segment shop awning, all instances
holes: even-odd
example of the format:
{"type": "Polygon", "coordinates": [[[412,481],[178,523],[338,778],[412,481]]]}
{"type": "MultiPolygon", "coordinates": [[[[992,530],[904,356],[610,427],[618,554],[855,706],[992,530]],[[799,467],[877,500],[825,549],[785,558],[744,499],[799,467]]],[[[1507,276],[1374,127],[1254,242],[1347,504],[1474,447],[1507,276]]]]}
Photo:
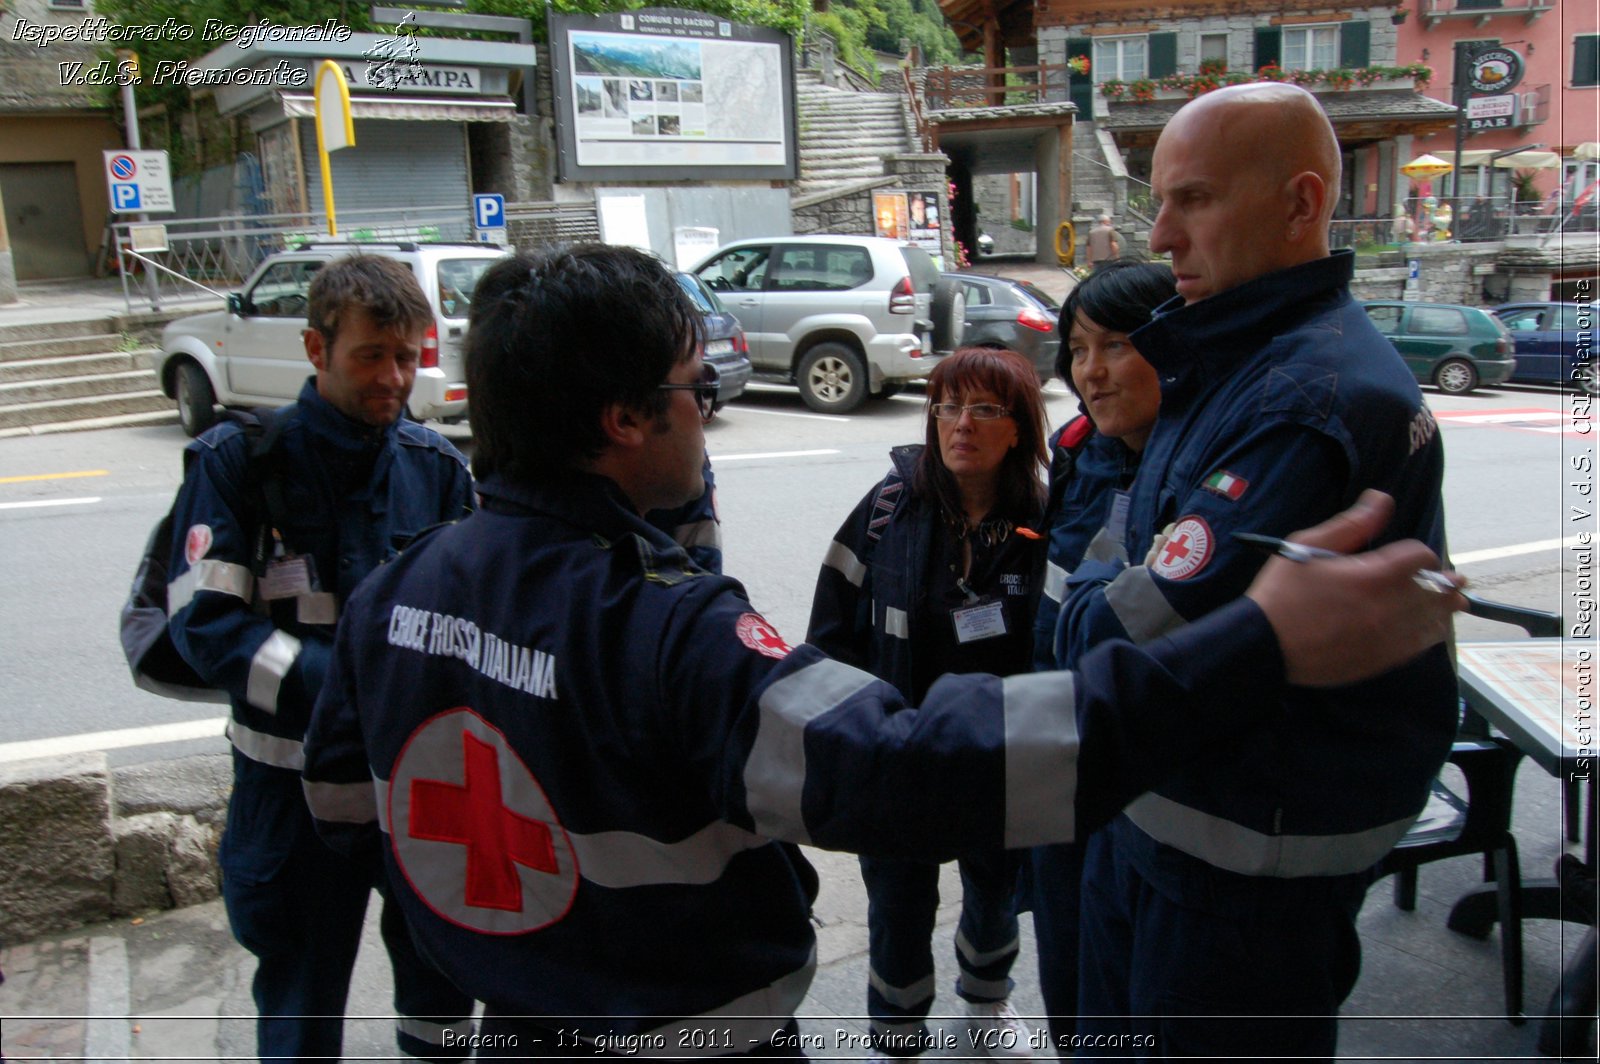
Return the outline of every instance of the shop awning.
{"type": "MultiPolygon", "coordinates": [[[[1504,155],[1493,161],[1494,167],[1504,169],[1552,169],[1561,166],[1561,157],[1553,152],[1529,149],[1510,155],[1504,155]]],[[[1460,164],[1463,169],[1487,165],[1496,153],[1493,149],[1479,149],[1460,152],[1460,164]]],[[[1455,152],[1446,150],[1435,153],[1447,162],[1455,163],[1455,152]]]]}
{"type": "MultiPolygon", "coordinates": [[[[512,122],[516,117],[516,104],[509,100],[470,100],[402,97],[380,98],[351,96],[351,118],[358,119],[465,122],[512,122]]],[[[313,96],[283,94],[281,98],[285,115],[292,118],[314,118],[316,113],[313,96]]]]}

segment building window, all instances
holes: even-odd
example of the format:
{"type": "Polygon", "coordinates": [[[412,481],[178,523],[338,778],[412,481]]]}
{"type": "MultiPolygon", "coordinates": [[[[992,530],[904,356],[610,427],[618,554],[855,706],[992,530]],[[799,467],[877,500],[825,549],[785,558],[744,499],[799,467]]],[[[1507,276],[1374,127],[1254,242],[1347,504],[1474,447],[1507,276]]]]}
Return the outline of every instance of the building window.
{"type": "Polygon", "coordinates": [[[1317,26],[1295,27],[1284,26],[1282,33],[1282,56],[1281,67],[1286,70],[1304,70],[1333,69],[1338,67],[1339,43],[1338,26],[1317,26]]]}
{"type": "Polygon", "coordinates": [[[1199,61],[1203,63],[1209,61],[1221,61],[1226,63],[1227,55],[1228,35],[1224,33],[1209,33],[1199,35],[1199,61]]]}
{"type": "Polygon", "coordinates": [[[55,9],[63,9],[82,10],[86,7],[85,0],[49,0],[49,7],[55,9]]]}
{"type": "Polygon", "coordinates": [[[1572,77],[1572,87],[1600,86],[1600,35],[1583,35],[1574,37],[1574,51],[1572,77]]]}
{"type": "Polygon", "coordinates": [[[1093,68],[1096,81],[1118,80],[1131,81],[1147,77],[1147,42],[1144,36],[1094,40],[1093,68]]]}

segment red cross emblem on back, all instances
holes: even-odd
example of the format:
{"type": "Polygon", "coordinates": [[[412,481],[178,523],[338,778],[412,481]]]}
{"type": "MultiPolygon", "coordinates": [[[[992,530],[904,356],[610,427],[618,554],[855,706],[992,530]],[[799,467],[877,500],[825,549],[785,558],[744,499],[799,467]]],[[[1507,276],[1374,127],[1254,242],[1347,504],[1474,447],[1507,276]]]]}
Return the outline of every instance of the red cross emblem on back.
{"type": "Polygon", "coordinates": [[[412,732],[394,765],[388,791],[390,844],[407,884],[434,913],[451,923],[491,934],[520,934],[547,926],[566,916],[578,887],[578,869],[571,843],[543,789],[504,734],[474,711],[462,708],[435,715],[412,732]]]}
{"type": "Polygon", "coordinates": [[[412,838],[458,844],[467,848],[465,900],[469,906],[522,912],[523,903],[515,865],[554,875],[559,871],[548,825],[520,815],[504,807],[496,749],[464,731],[462,737],[466,781],[464,787],[436,780],[412,780],[409,833],[412,838]]]}

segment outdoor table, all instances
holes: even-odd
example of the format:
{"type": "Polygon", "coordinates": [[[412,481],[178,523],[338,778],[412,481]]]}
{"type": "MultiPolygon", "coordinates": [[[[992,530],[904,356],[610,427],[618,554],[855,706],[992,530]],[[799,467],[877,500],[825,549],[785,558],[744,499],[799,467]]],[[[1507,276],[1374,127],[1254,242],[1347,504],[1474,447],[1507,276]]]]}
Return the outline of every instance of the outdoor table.
{"type": "MultiPolygon", "coordinates": [[[[1493,725],[1552,776],[1588,783],[1583,846],[1587,866],[1596,869],[1596,794],[1593,772],[1596,755],[1595,673],[1600,653],[1593,641],[1532,639],[1515,641],[1462,643],[1457,646],[1460,688],[1468,710],[1493,725]]],[[[1549,1055],[1584,1044],[1595,1017],[1596,971],[1596,933],[1591,927],[1553,994],[1540,1030],[1539,1050],[1549,1055]]],[[[1496,891],[1493,883],[1471,890],[1452,907],[1450,928],[1482,938],[1497,918],[1496,891]]],[[[1554,878],[1523,881],[1522,918],[1578,920],[1573,911],[1563,912],[1558,882],[1554,878]]]]}

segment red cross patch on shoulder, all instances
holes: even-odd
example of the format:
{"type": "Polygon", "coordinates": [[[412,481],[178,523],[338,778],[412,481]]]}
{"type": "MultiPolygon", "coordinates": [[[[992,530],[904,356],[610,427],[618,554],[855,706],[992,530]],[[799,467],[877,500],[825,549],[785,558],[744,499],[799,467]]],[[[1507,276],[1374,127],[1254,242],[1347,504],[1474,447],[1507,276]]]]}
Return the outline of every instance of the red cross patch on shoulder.
{"type": "Polygon", "coordinates": [[[736,623],[736,633],[741,642],[749,648],[771,658],[780,659],[786,656],[791,649],[774,627],[760,615],[753,613],[744,613],[736,623]]]}
{"type": "Polygon", "coordinates": [[[463,707],[437,714],[415,729],[393,765],[388,795],[391,842],[397,863],[408,883],[428,908],[449,923],[488,934],[509,935],[538,931],[566,917],[578,889],[578,866],[571,844],[542,787],[500,731],[472,710],[463,707]]]}
{"type": "Polygon", "coordinates": [[[205,524],[195,524],[189,529],[185,538],[185,558],[188,564],[192,566],[209,552],[213,543],[213,534],[211,528],[205,524]]]}
{"type": "Polygon", "coordinates": [[[1157,551],[1150,568],[1151,572],[1173,581],[1186,579],[1204,567],[1214,549],[1214,536],[1206,521],[1197,515],[1190,515],[1181,519],[1174,525],[1165,542],[1157,551]]]}

